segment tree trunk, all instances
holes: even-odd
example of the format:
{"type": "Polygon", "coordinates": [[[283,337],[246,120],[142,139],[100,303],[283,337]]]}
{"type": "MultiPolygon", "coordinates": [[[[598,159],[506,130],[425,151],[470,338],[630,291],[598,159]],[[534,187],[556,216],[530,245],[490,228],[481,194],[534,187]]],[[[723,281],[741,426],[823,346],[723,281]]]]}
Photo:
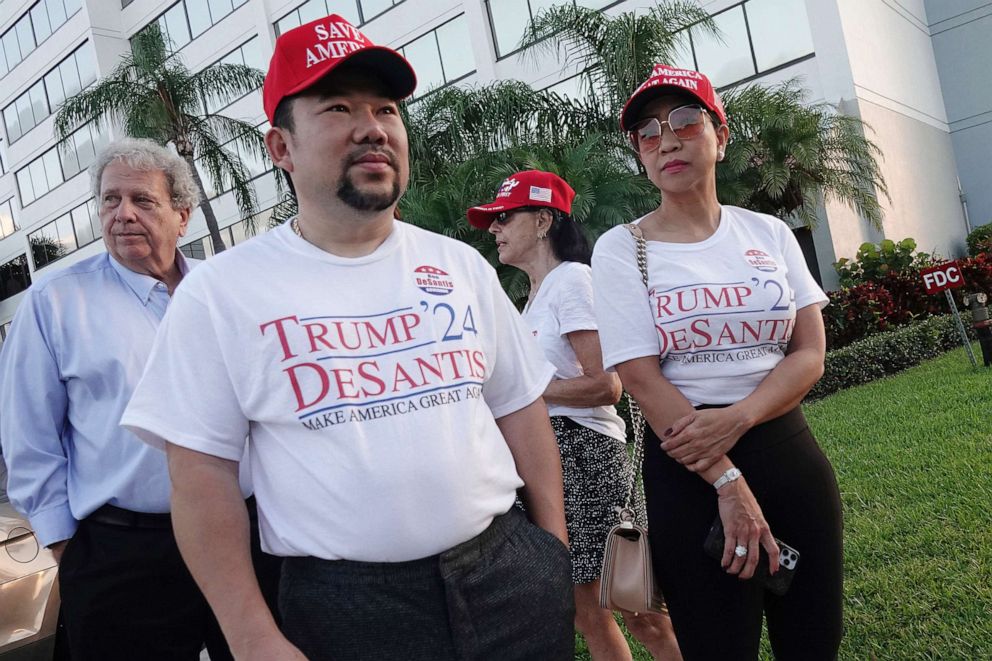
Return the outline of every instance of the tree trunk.
{"type": "Polygon", "coordinates": [[[199,173],[194,164],[194,159],[190,156],[184,157],[190,168],[201,195],[201,201],[199,207],[203,212],[210,238],[212,243],[214,255],[224,251],[226,247],[220,234],[216,216],[209,200],[199,173]]]}

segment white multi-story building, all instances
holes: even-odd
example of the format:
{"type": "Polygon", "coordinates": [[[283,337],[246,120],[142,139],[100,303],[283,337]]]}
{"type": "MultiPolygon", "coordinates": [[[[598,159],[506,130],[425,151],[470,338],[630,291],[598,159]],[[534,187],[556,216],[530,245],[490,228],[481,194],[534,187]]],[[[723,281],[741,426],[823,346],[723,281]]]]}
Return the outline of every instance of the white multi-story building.
{"type": "MultiPolygon", "coordinates": [[[[528,57],[518,44],[529,17],[550,4],[572,1],[611,13],[641,9],[653,3],[645,0],[259,0],[1,0],[0,5],[0,106],[3,122],[0,157],[0,341],[25,289],[37,274],[58,269],[104,249],[85,170],[109,135],[87,124],[61,143],[55,141],[52,115],[60,102],[112,70],[136,33],[155,20],[165,29],[187,66],[196,71],[222,59],[265,68],[279,32],[332,12],[345,16],[377,42],[401,49],[417,69],[420,96],[439,86],[516,78],[540,88],[553,86],[566,93],[577,89],[577,79],[552,59],[528,57]]],[[[811,102],[826,101],[869,122],[885,155],[882,167],[890,192],[882,231],[872,228],[847,207],[827,200],[817,230],[799,234],[814,270],[829,289],[836,281],[831,262],[854,253],[864,240],[915,238],[921,248],[950,256],[960,254],[969,223],[992,222],[992,176],[983,159],[992,151],[992,85],[987,84],[992,54],[992,0],[697,0],[715,19],[724,39],[685,34],[686,53],[679,64],[705,71],[719,88],[750,81],[773,82],[800,77],[811,102]]],[[[211,191],[226,244],[238,243],[246,236],[230,192],[211,191]]],[[[255,223],[261,228],[276,201],[274,180],[264,163],[250,162],[262,211],[255,223]]],[[[255,91],[217,111],[265,126],[260,93],[255,91]]],[[[211,252],[201,213],[196,212],[182,250],[199,257],[211,252]]]]}

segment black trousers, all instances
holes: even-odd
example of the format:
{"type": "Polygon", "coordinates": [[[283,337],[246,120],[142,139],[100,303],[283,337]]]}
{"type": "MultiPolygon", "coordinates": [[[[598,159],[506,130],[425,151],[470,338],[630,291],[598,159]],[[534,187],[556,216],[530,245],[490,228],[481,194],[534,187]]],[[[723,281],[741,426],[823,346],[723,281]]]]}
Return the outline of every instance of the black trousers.
{"type": "MultiPolygon", "coordinates": [[[[62,608],[60,619],[68,654],[72,661],[170,661],[197,660],[205,644],[213,661],[233,659],[215,618],[182,559],[171,527],[139,527],[109,524],[88,519],[81,521],[76,533],[67,544],[59,569],[62,608]]],[[[256,520],[252,516],[252,551],[257,576],[267,600],[274,609],[277,597],[280,559],[260,552],[256,520]]]]}
{"type": "Polygon", "coordinates": [[[483,533],[441,554],[407,562],[385,563],[322,560],[313,558],[285,558],[280,589],[280,605],[285,635],[312,661],[374,661],[399,659],[410,661],[567,661],[574,658],[574,602],[568,549],[553,535],[528,522],[525,515],[515,507],[495,519],[483,533]]]}
{"type": "Polygon", "coordinates": [[[758,659],[763,613],[767,618],[769,637],[776,659],[811,661],[836,658],[842,635],[843,565],[841,501],[833,469],[813,438],[799,407],[787,414],[749,430],[728,454],[732,461],[742,471],[775,536],[796,549],[801,556],[790,590],[782,597],[767,592],[755,581],[742,581],[724,571],[718,562],[704,553],[703,544],[717,513],[717,495],[711,485],[667,456],[650,428],[645,435],[644,480],[654,569],[667,602],[678,642],[686,661],[718,659],[758,659]]]}

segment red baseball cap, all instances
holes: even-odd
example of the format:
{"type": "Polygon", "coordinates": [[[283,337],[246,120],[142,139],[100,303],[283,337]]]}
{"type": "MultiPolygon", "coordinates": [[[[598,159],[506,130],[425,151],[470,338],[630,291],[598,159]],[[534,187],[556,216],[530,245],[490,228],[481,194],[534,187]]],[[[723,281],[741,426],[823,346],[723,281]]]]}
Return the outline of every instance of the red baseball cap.
{"type": "Polygon", "coordinates": [[[263,87],[263,104],[266,115],[271,123],[277,106],[283,98],[299,93],[312,86],[344,61],[360,62],[362,67],[375,72],[387,86],[397,101],[411,95],[416,86],[416,76],[410,63],[400,54],[389,48],[375,45],[356,28],[339,15],[333,14],[287,31],[278,37],[263,87]]]}
{"type": "Polygon", "coordinates": [[[664,93],[673,90],[690,94],[699,100],[704,107],[716,113],[722,123],[727,124],[726,113],[722,101],[709,80],[704,74],[692,70],[679,68],[664,64],[656,64],[649,78],[637,88],[627,101],[620,115],[620,123],[622,131],[629,131],[636,122],[645,104],[664,93]]]}
{"type": "Polygon", "coordinates": [[[467,210],[467,215],[470,225],[480,229],[488,229],[499,213],[522,207],[540,206],[557,209],[567,214],[571,214],[571,206],[576,192],[564,180],[552,173],[536,170],[516,172],[504,181],[497,192],[495,201],[489,204],[473,207],[467,210]]]}

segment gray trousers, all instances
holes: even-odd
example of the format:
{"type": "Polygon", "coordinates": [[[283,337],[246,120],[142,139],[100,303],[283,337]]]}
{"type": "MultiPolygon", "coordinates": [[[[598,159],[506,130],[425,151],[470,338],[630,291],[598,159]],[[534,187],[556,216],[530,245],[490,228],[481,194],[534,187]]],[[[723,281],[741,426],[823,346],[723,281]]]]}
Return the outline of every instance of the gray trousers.
{"type": "Polygon", "coordinates": [[[528,522],[518,508],[511,508],[478,536],[438,555],[409,562],[385,563],[322,560],[313,558],[285,558],[279,598],[284,634],[312,661],[408,660],[441,661],[564,661],[574,658],[574,604],[568,550],[557,538],[528,522]]]}

